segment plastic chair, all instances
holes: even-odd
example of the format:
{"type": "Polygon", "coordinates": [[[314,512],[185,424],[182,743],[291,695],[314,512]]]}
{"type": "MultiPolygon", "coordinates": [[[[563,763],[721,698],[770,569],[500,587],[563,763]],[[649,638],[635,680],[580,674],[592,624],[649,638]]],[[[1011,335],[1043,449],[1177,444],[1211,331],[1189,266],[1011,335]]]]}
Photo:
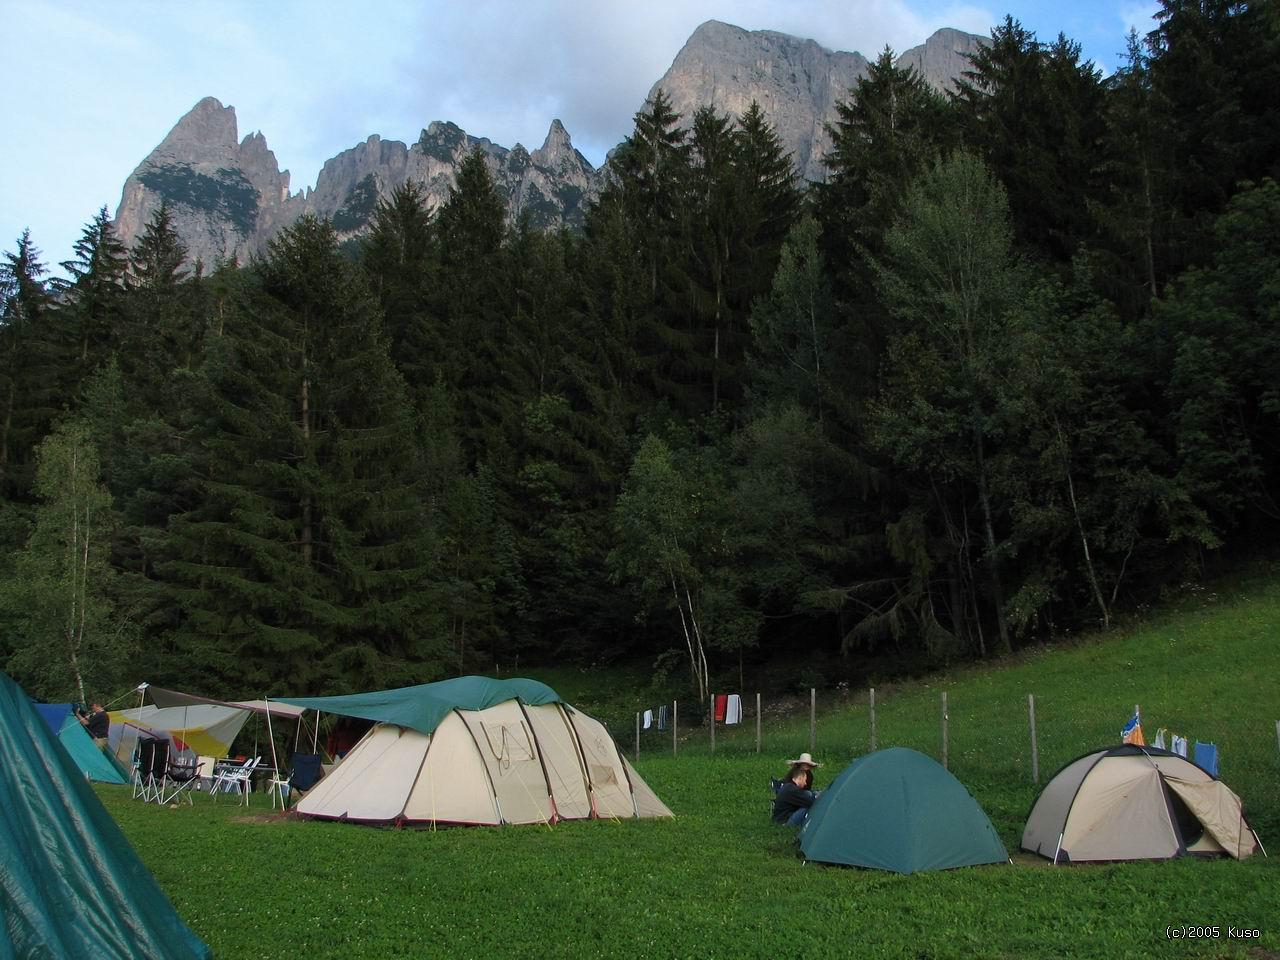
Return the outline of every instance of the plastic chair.
{"type": "Polygon", "coordinates": [[[220,790],[235,788],[241,792],[243,805],[249,806],[250,779],[254,770],[261,759],[257,757],[245,761],[242,765],[224,769],[215,780],[212,790],[215,802],[220,790]]]}

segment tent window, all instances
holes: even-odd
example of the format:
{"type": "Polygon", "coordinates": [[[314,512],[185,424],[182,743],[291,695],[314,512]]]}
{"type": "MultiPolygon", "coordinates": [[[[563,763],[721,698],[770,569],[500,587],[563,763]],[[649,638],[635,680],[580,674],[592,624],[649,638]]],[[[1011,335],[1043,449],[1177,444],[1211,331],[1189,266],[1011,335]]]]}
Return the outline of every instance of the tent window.
{"type": "Polygon", "coordinates": [[[513,763],[533,761],[536,757],[530,733],[523,721],[517,724],[499,723],[481,723],[489,749],[495,759],[504,766],[509,766],[513,763]]]}

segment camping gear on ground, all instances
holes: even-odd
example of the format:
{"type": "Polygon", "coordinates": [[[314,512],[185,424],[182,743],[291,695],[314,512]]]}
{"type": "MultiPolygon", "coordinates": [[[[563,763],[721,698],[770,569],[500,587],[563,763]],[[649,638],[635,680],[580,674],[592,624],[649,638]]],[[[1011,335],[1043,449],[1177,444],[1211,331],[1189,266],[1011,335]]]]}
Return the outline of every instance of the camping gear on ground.
{"type": "Polygon", "coordinates": [[[80,957],[98,960],[128,960],[143,956],[160,960],[208,959],[212,952],[184,924],[84,778],[20,688],[0,672],[0,790],[0,954],[4,957],[80,957]]]}
{"type": "Polygon", "coordinates": [[[912,749],[896,747],[869,753],[847,766],[819,796],[799,833],[800,849],[807,860],[880,869],[904,874],[1007,861],[1009,857],[986,813],[957,779],[933,759],[912,749]]]}
{"type": "Polygon", "coordinates": [[[1143,859],[1166,859],[1187,854],[1228,855],[1241,860],[1253,853],[1259,844],[1244,816],[1240,799],[1228,787],[1190,761],[1170,751],[1124,744],[1096,750],[1065,765],[1044,787],[1030,812],[1021,842],[1022,849],[1050,858],[1054,863],[1143,859]]]}
{"type": "Polygon", "coordinates": [[[486,825],[553,822],[569,819],[660,817],[673,816],[622,755],[604,725],[564,703],[550,686],[528,679],[500,680],[471,676],[411,687],[349,696],[283,699],[297,706],[376,722],[342,761],[293,808],[301,816],[358,822],[486,825]]]}
{"type": "Polygon", "coordinates": [[[1141,724],[1139,712],[1135,709],[1135,712],[1122,729],[1121,734],[1121,742],[1128,744],[1145,745],[1145,739],[1141,724]]]}

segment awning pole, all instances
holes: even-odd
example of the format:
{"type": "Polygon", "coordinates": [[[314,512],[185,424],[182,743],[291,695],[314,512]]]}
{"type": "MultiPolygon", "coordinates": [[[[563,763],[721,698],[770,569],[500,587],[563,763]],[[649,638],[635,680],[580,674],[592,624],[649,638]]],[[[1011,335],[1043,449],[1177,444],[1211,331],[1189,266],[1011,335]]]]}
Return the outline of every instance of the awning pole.
{"type": "Polygon", "coordinates": [[[279,778],[279,768],[276,751],[276,746],[274,740],[269,699],[264,696],[264,703],[266,706],[266,713],[269,739],[271,748],[272,762],[275,780],[279,778]]]}
{"type": "Polygon", "coordinates": [[[318,733],[321,715],[320,711],[317,711],[315,721],[315,725],[313,729],[313,737],[312,754],[317,753],[318,733]]]}

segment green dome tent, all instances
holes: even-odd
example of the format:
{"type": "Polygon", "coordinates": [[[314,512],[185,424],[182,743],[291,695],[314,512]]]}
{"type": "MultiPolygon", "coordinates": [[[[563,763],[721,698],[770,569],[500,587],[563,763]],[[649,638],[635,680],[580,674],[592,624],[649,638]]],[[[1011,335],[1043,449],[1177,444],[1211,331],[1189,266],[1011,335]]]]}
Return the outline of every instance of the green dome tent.
{"type": "Polygon", "coordinates": [[[890,748],[863,756],[844,769],[814,803],[798,837],[806,860],[873,868],[907,874],[917,872],[1008,861],[1008,855],[987,815],[960,782],[933,759],[908,748],[890,748]]]}
{"type": "Polygon", "coordinates": [[[125,960],[140,957],[168,960],[210,957],[210,951],[184,924],[76,766],[17,684],[0,672],[0,850],[0,958],[66,957],[125,960]]]}

